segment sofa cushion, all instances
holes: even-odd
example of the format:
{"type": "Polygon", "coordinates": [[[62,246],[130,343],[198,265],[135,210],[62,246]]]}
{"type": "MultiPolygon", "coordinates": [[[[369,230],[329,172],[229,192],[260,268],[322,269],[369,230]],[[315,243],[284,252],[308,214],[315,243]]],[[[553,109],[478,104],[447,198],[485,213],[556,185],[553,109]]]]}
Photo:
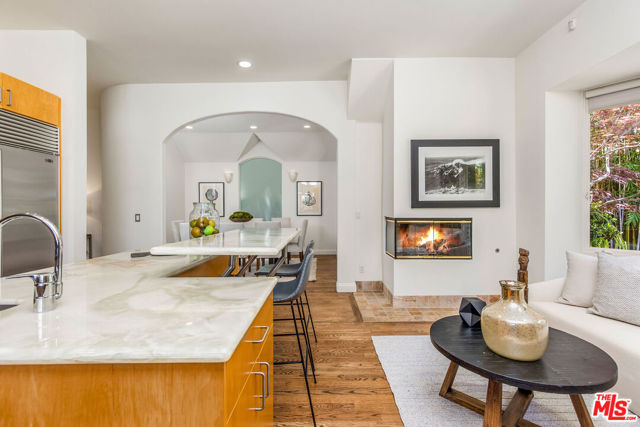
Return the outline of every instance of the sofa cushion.
{"type": "Polygon", "coordinates": [[[593,306],[590,310],[591,313],[634,324],[640,326],[640,257],[617,257],[604,253],[598,253],[598,259],[597,284],[593,298],[593,306]]]}
{"type": "Polygon", "coordinates": [[[561,303],[583,307],[591,307],[597,280],[598,257],[568,251],[566,252],[567,266],[567,273],[563,289],[560,298],[556,301],[561,303]]]}
{"type": "Polygon", "coordinates": [[[618,365],[618,383],[611,389],[620,393],[621,397],[633,399],[631,408],[635,413],[640,413],[640,387],[636,387],[640,382],[640,338],[640,327],[627,323],[591,314],[585,308],[567,305],[546,301],[530,301],[529,306],[548,320],[549,326],[577,336],[599,347],[610,355],[618,365]]]}

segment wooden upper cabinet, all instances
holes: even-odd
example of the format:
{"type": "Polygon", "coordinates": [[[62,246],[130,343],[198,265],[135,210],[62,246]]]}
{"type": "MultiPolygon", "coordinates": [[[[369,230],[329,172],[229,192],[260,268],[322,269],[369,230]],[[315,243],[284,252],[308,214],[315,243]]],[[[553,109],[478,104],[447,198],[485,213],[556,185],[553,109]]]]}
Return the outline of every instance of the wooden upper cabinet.
{"type": "Polygon", "coordinates": [[[0,108],[9,111],[36,119],[60,127],[61,105],[61,101],[59,97],[27,83],[6,74],[0,73],[0,86],[2,89],[0,104],[0,108]]]}

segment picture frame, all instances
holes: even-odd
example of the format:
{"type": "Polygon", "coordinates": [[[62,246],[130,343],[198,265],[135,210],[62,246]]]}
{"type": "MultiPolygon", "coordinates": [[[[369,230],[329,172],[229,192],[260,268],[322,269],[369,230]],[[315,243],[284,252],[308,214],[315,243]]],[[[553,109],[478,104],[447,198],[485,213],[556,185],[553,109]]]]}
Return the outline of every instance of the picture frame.
{"type": "Polygon", "coordinates": [[[222,218],[225,216],[225,182],[198,182],[198,198],[199,202],[211,202],[215,204],[216,209],[222,218]],[[212,190],[215,197],[213,201],[207,199],[207,190],[212,190]]]}
{"type": "Polygon", "coordinates": [[[443,208],[500,207],[500,162],[499,139],[436,139],[432,140],[411,140],[411,208],[443,208]]]}
{"type": "Polygon", "coordinates": [[[323,216],[323,198],[322,181],[296,181],[296,216],[323,216]]]}

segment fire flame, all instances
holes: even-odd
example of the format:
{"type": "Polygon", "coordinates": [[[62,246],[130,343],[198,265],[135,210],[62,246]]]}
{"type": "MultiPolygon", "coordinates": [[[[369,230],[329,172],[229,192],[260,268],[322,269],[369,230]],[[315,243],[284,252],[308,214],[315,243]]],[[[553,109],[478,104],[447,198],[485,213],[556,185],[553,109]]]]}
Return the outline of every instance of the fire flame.
{"type": "Polygon", "coordinates": [[[442,240],[445,236],[441,232],[432,226],[421,236],[417,238],[417,245],[420,246],[428,244],[426,243],[431,243],[431,245],[435,242],[442,240]]]}

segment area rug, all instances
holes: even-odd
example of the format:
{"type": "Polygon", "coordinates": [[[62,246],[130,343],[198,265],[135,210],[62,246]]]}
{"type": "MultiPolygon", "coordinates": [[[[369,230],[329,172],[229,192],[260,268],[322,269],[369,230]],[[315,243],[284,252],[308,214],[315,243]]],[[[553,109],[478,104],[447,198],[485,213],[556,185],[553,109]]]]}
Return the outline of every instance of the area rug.
{"type": "MultiPolygon", "coordinates": [[[[401,417],[406,427],[436,426],[441,427],[482,426],[483,417],[438,395],[439,391],[450,361],[440,354],[431,344],[429,336],[372,336],[375,349],[393,393],[401,417]]],[[[543,426],[579,426],[570,398],[565,395],[536,392],[524,419],[543,426]]],[[[484,401],[486,396],[487,380],[460,367],[454,382],[454,388],[484,401]]],[[[503,409],[507,406],[516,388],[504,385],[503,390],[503,409]]],[[[590,409],[594,395],[583,395],[587,406],[590,409]]],[[[609,425],[605,420],[594,420],[594,425],[599,426],[609,425]]]]}

